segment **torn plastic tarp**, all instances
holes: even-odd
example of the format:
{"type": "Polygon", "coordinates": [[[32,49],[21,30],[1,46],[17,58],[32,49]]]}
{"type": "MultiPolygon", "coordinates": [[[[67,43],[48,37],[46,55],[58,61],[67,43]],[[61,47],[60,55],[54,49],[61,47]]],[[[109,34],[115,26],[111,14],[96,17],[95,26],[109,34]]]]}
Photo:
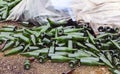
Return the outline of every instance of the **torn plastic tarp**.
{"type": "Polygon", "coordinates": [[[73,16],[70,8],[69,7],[69,6],[71,2],[71,0],[22,0],[17,6],[12,9],[8,18],[6,19],[9,20],[23,22],[29,22],[34,24],[37,25],[44,23],[48,22],[47,21],[46,18],[49,18],[55,21],[61,20],[65,19],[63,20],[67,20],[71,18],[71,16],[73,16]]]}

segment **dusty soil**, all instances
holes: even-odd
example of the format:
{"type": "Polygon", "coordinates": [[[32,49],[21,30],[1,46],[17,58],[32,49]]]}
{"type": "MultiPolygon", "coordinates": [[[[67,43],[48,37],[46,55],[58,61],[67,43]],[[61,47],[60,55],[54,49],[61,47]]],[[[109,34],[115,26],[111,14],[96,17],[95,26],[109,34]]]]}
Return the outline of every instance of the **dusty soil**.
{"type": "MultiPolygon", "coordinates": [[[[24,70],[23,66],[24,62],[24,61],[26,58],[27,57],[23,57],[19,55],[15,55],[6,57],[3,56],[3,53],[0,53],[0,74],[62,74],[64,72],[69,72],[67,71],[71,70],[71,68],[67,66],[69,65],[66,63],[53,63],[47,62],[43,64],[41,64],[36,61],[31,64],[31,69],[29,70],[24,70]]],[[[105,67],[101,67],[85,66],[81,66],[74,69],[76,70],[71,74],[112,74],[107,70],[109,69],[105,67]]],[[[20,24],[12,23],[7,23],[10,25],[16,25],[20,26],[20,24]]],[[[0,27],[3,25],[8,25],[5,23],[0,23],[0,27]]]]}
{"type": "MultiPolygon", "coordinates": [[[[26,58],[19,55],[17,55],[6,57],[3,56],[3,53],[0,53],[0,74],[62,74],[64,72],[69,72],[67,71],[71,70],[71,68],[67,66],[69,65],[66,63],[53,63],[47,62],[43,64],[38,63],[38,61],[36,61],[32,63],[31,64],[31,69],[29,70],[24,70],[23,66],[24,62],[24,61],[26,58]]],[[[76,70],[71,74],[110,74],[110,73],[107,69],[106,67],[95,67],[85,66],[81,66],[74,69],[76,70]]]]}

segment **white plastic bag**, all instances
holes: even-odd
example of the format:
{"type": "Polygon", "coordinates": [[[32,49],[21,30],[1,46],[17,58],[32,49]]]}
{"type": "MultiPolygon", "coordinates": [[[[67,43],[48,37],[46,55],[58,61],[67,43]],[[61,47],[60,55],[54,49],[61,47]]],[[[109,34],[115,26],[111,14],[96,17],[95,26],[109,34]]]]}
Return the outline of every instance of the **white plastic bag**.
{"type": "Polygon", "coordinates": [[[77,21],[82,20],[84,20],[86,22],[90,22],[102,24],[111,24],[120,25],[120,0],[73,0],[73,5],[71,6],[74,14],[77,21]]]}
{"type": "Polygon", "coordinates": [[[70,15],[69,14],[70,10],[69,7],[68,7],[71,1],[72,0],[22,0],[17,6],[12,9],[10,13],[11,13],[7,19],[8,20],[17,21],[26,22],[30,22],[36,25],[40,25],[39,24],[47,22],[46,18],[48,18],[48,17],[52,19],[53,20],[57,21],[58,20],[64,19],[66,20],[70,19],[70,15]]]}

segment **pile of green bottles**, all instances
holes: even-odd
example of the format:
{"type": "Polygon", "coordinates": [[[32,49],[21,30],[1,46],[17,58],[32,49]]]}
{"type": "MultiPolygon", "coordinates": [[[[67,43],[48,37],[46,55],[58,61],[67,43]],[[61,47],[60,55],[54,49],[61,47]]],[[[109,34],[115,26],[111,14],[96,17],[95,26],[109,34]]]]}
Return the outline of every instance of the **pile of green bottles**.
{"type": "Polygon", "coordinates": [[[115,33],[119,32],[119,28],[116,27],[112,28],[108,26],[102,27],[104,26],[100,26],[98,29],[99,32],[103,32],[110,33],[115,33]]]}
{"type": "Polygon", "coordinates": [[[21,0],[0,0],[0,20],[5,20],[8,16],[10,12],[10,10],[18,4],[21,0]]]}
{"type": "MultiPolygon", "coordinates": [[[[70,25],[72,23],[62,22],[64,21],[58,22],[56,23],[49,19],[47,19],[49,23],[45,25],[37,27],[27,28],[25,27],[19,28],[15,26],[3,26],[0,30],[0,42],[1,44],[5,42],[7,43],[1,48],[2,53],[3,51],[4,53],[4,55],[7,56],[20,53],[20,55],[28,57],[33,57],[39,61],[40,63],[44,63],[48,60],[51,60],[51,62],[68,62],[70,67],[72,67],[72,68],[79,65],[80,63],[81,65],[98,66],[105,65],[109,67],[112,72],[116,74],[119,74],[119,72],[120,71],[116,70],[120,68],[120,55],[119,57],[120,51],[120,35],[116,32],[112,33],[108,32],[109,33],[103,32],[99,34],[101,35],[95,36],[91,28],[88,23],[83,22],[78,25],[74,24],[70,25]]],[[[30,61],[27,60],[25,63],[25,69],[30,69],[30,61]]]]}

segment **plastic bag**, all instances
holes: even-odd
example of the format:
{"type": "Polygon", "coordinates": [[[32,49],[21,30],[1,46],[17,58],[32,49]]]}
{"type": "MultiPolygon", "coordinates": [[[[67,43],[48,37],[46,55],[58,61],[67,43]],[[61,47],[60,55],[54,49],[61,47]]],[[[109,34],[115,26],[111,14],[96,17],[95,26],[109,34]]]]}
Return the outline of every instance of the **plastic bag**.
{"type": "Polygon", "coordinates": [[[82,20],[84,20],[86,22],[90,22],[102,24],[112,24],[119,25],[120,23],[120,0],[74,0],[73,3],[72,7],[71,5],[74,14],[77,21],[82,20]]]}
{"type": "Polygon", "coordinates": [[[69,13],[71,12],[69,6],[69,5],[71,1],[72,0],[22,0],[17,6],[12,9],[10,13],[11,13],[7,19],[8,20],[17,21],[24,22],[28,22],[32,23],[36,25],[38,25],[42,23],[46,23],[47,22],[46,18],[49,18],[55,21],[63,19],[67,20],[70,19],[70,15],[69,13]]]}

